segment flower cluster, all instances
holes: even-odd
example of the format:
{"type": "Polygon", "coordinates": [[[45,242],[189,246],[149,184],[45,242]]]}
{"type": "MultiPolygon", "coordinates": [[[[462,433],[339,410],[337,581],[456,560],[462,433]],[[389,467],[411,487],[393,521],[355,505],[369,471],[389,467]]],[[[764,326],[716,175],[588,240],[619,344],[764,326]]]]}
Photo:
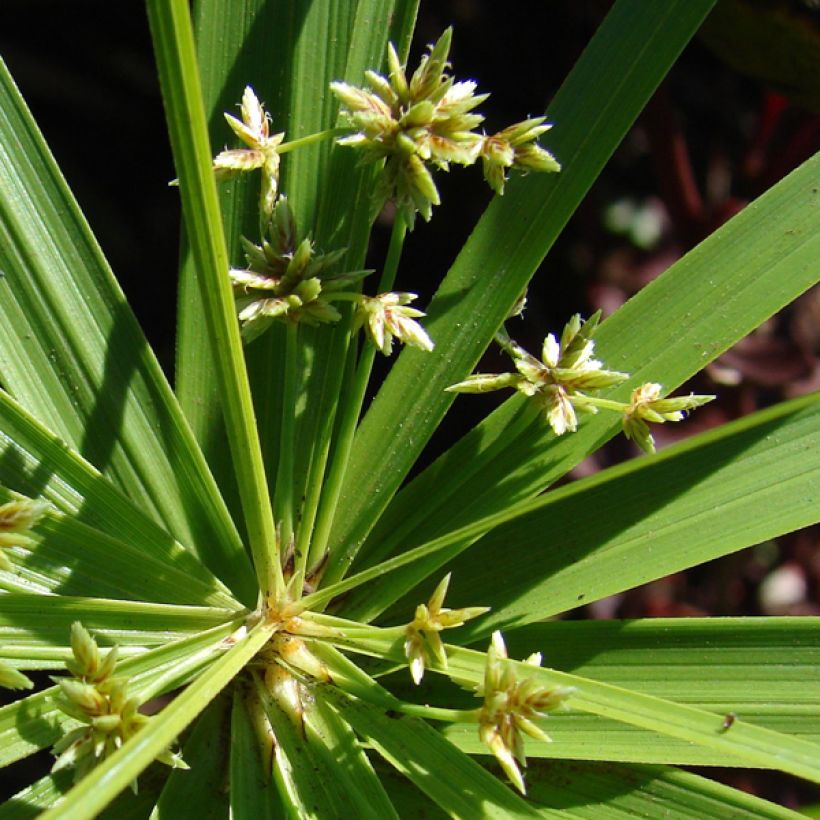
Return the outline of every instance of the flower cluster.
{"type": "Polygon", "coordinates": [[[2,549],[16,546],[27,546],[31,544],[31,540],[26,534],[40,519],[48,508],[47,502],[21,497],[4,504],[0,505],[0,569],[9,569],[11,565],[8,558],[4,553],[2,549]]]}
{"type": "Polygon", "coordinates": [[[280,160],[278,149],[284,137],[284,132],[270,135],[270,119],[251,87],[247,86],[244,91],[241,106],[241,120],[225,112],[224,116],[230,127],[247,148],[224,150],[214,158],[214,169],[218,179],[228,178],[236,174],[262,168],[262,185],[260,199],[260,206],[263,214],[268,215],[272,213],[278,191],[279,170],[280,160]]]}
{"type": "Polygon", "coordinates": [[[406,638],[404,647],[411,675],[416,684],[421,683],[426,665],[435,660],[442,668],[447,669],[447,658],[445,648],[439,633],[446,629],[461,626],[466,622],[489,611],[488,607],[471,607],[453,610],[442,607],[449,584],[451,575],[447,574],[437,586],[426,605],[421,603],[415,610],[415,617],[405,630],[406,638]]]}
{"type": "Polygon", "coordinates": [[[463,381],[446,388],[451,392],[478,393],[513,387],[536,401],[557,436],[577,429],[576,410],[595,413],[598,409],[585,401],[592,393],[619,384],[628,378],[628,374],[604,369],[601,362],[593,357],[594,345],[592,337],[600,319],[599,311],[584,322],[577,313],[567,324],[559,340],[551,333],[544,340],[540,361],[511,340],[505,333],[499,333],[496,338],[513,359],[517,372],[500,374],[473,374],[463,381]]]}
{"type": "MultiPolygon", "coordinates": [[[[536,676],[520,677],[507,661],[508,655],[501,633],[497,631],[492,634],[491,644],[488,650],[484,681],[478,692],[485,700],[479,714],[479,736],[496,757],[505,772],[519,791],[525,794],[526,788],[518,765],[526,767],[522,733],[549,743],[550,739],[533,721],[537,719],[544,719],[548,713],[565,707],[565,701],[575,690],[571,687],[549,687],[540,682],[536,676]]],[[[535,667],[541,667],[541,653],[535,653],[522,662],[535,667]]]]}
{"type": "Polygon", "coordinates": [[[17,669],[0,660],[0,687],[10,689],[29,689],[33,688],[33,682],[25,675],[17,669]]]}
{"type": "Polygon", "coordinates": [[[683,419],[690,410],[703,405],[716,398],[712,395],[693,395],[670,398],[661,398],[662,385],[655,383],[645,383],[632,392],[630,404],[625,408],[622,422],[624,435],[638,444],[645,453],[655,453],[654,439],[651,434],[648,423],[663,423],[667,421],[675,422],[683,419]]]}
{"type": "MultiPolygon", "coordinates": [[[[102,658],[95,641],[78,621],[71,627],[71,643],[73,658],[66,662],[67,669],[73,674],[73,678],[53,678],[61,690],[55,701],[60,711],[83,724],[64,735],[53,747],[53,751],[58,757],[51,771],[73,767],[75,783],[100,762],[113,753],[142,728],[151,718],[138,712],[140,703],[136,697],[128,697],[128,677],[113,675],[117,660],[117,647],[113,647],[102,658]]],[[[156,759],[173,767],[188,768],[179,755],[166,750],[156,759]]]]}
{"type": "Polygon", "coordinates": [[[488,94],[476,94],[476,82],[457,81],[447,73],[452,30],[448,28],[424,56],[415,72],[409,78],[392,43],[388,47],[388,78],[369,70],[365,75],[366,89],[341,82],[332,83],[330,87],[341,101],[343,118],[355,132],[340,139],[338,143],[360,149],[368,160],[384,163],[373,202],[377,210],[392,196],[410,228],[418,211],[426,221],[431,218],[432,207],[441,202],[431,170],[436,169],[448,170],[450,163],[472,165],[481,157],[486,179],[497,193],[503,193],[506,170],[515,167],[523,170],[556,171],[561,167],[548,152],[532,143],[549,128],[542,117],[527,120],[489,137],[475,131],[485,118],[473,110],[488,98],[488,94]]]}
{"type": "Polygon", "coordinates": [[[296,225],[286,197],[280,196],[273,208],[268,226],[268,235],[259,246],[243,239],[247,263],[247,269],[231,269],[229,273],[234,288],[244,339],[249,341],[257,337],[274,319],[285,319],[296,322],[303,321],[311,325],[338,321],[342,316],[331,303],[346,286],[365,277],[370,272],[365,270],[341,273],[328,272],[343,256],[344,250],[323,254],[318,254],[309,238],[298,239],[296,225]]]}
{"type": "Polygon", "coordinates": [[[407,307],[408,303],[417,299],[416,293],[387,292],[374,297],[362,296],[358,302],[354,322],[355,327],[365,326],[368,336],[377,349],[385,355],[390,355],[394,336],[404,343],[429,352],[434,348],[434,344],[420,324],[414,320],[423,317],[424,313],[414,308],[407,307]]]}
{"type": "Polygon", "coordinates": [[[354,329],[364,325],[373,344],[386,355],[391,354],[393,338],[427,351],[433,350],[433,343],[416,319],[425,314],[406,305],[417,297],[413,294],[387,292],[371,298],[347,289],[372,272],[367,270],[340,272],[332,270],[345,254],[344,249],[322,254],[317,253],[310,237],[299,238],[292,211],[285,196],[279,194],[279,169],[284,133],[270,134],[270,118],[249,85],[244,92],[241,105],[241,120],[227,113],[225,117],[234,132],[248,147],[223,151],[214,158],[214,171],[219,179],[258,169],[262,170],[262,186],[260,202],[261,222],[266,234],[259,245],[242,238],[247,267],[229,269],[244,340],[248,343],[264,332],[275,319],[314,325],[339,321],[341,314],[332,301],[351,301],[356,304],[354,329]]]}
{"type": "Polygon", "coordinates": [[[594,342],[592,338],[600,319],[600,310],[584,322],[578,313],[569,320],[559,340],[551,333],[544,341],[540,360],[528,353],[502,331],[496,334],[496,341],[513,359],[517,373],[475,374],[445,389],[460,393],[481,393],[506,388],[515,388],[536,402],[554,433],[559,436],[568,431],[576,432],[578,423],[577,412],[596,414],[599,409],[613,410],[622,414],[623,429],[626,436],[636,441],[645,452],[654,452],[654,444],[647,422],[679,421],[684,418],[686,411],[705,404],[716,397],[709,395],[693,395],[670,399],[660,399],[661,386],[653,383],[644,384],[634,390],[629,404],[602,398],[596,395],[602,390],[616,386],[629,378],[629,373],[605,370],[603,363],[594,357],[594,342]]]}

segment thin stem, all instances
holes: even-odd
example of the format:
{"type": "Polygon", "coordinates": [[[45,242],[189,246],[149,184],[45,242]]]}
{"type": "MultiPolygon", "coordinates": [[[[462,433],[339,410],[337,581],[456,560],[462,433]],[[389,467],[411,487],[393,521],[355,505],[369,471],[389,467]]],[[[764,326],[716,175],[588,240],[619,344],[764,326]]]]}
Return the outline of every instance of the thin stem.
{"type": "Polygon", "coordinates": [[[478,723],[481,710],[476,709],[468,710],[443,708],[402,702],[398,710],[405,714],[424,719],[436,720],[453,723],[478,723]]]}
{"type": "Polygon", "coordinates": [[[180,191],[186,228],[196,266],[215,369],[219,386],[229,444],[237,477],[256,575],[262,592],[279,597],[284,591],[284,582],[276,551],[276,537],[266,477],[231,286],[227,274],[229,264],[214,176],[188,0],[151,0],[147,5],[174,155],[180,182],[180,191]]]}
{"type": "MultiPolygon", "coordinates": [[[[361,353],[351,389],[343,396],[335,450],[323,492],[311,547],[308,567],[315,568],[325,559],[329,537],[352,447],[357,423],[359,419],[377,348],[367,343],[361,353]]],[[[395,280],[407,230],[407,225],[401,213],[397,212],[393,226],[388,251],[378,289],[379,293],[391,289],[395,280]]],[[[349,564],[334,562],[331,554],[324,577],[332,582],[343,575],[349,564]]]]}
{"type": "Polygon", "coordinates": [[[280,431],[280,443],[274,503],[276,517],[279,523],[279,548],[280,558],[289,549],[293,536],[294,506],[294,449],[297,388],[299,367],[298,356],[298,324],[294,322],[287,322],[284,381],[283,390],[282,420],[280,431]]]}
{"type": "Polygon", "coordinates": [[[588,406],[615,411],[621,413],[628,409],[629,405],[624,403],[606,399],[584,395],[575,395],[571,397],[572,403],[579,406],[588,406]]]}
{"type": "MultiPolygon", "coordinates": [[[[298,595],[302,594],[310,552],[311,539],[323,491],[323,481],[331,445],[335,419],[343,384],[349,384],[352,378],[352,370],[347,366],[353,359],[347,355],[351,339],[350,328],[351,316],[348,312],[346,320],[334,330],[342,336],[338,343],[331,346],[331,357],[322,389],[322,396],[327,396],[323,422],[318,429],[314,451],[306,484],[305,498],[297,532],[295,552],[295,578],[292,587],[298,595]]],[[[358,300],[359,294],[350,293],[358,300]]]]}
{"type": "Polygon", "coordinates": [[[335,128],[322,131],[283,143],[277,147],[276,152],[280,155],[306,146],[351,133],[351,128],[335,128]]]}

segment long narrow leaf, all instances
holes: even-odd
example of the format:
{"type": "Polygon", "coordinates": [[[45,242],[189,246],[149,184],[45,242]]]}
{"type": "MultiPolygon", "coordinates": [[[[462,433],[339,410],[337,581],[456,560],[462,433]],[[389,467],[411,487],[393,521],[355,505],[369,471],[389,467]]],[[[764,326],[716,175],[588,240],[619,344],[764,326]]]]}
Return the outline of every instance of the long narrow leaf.
{"type": "Polygon", "coordinates": [[[533,175],[510,187],[504,197],[494,199],[455,262],[429,308],[426,325],[437,346],[432,353],[404,350],[358,430],[340,505],[341,514],[335,524],[333,546],[337,553],[325,577],[335,581],[345,570],[382,510],[392,497],[453,399],[442,390],[471,370],[571,214],[638,113],[712,5],[709,0],[648,5],[632,0],[621,0],[613,8],[549,108],[548,116],[555,125],[549,144],[565,167],[559,175],[533,175]],[[382,442],[391,441],[391,447],[383,454],[382,442]],[[371,454],[382,453],[376,462],[371,454]]]}
{"type": "Polygon", "coordinates": [[[43,427],[7,394],[0,390],[0,480],[5,486],[32,497],[42,496],[60,510],[123,540],[130,541],[155,562],[168,568],[177,567],[188,573],[195,582],[206,583],[229,607],[233,599],[221,582],[200,563],[195,556],[175,542],[153,519],[140,510],[91,466],[52,433],[43,427]]]}
{"type": "Polygon", "coordinates": [[[148,8],[172,144],[180,181],[180,190],[187,233],[199,275],[198,280],[209,331],[213,339],[214,365],[220,385],[229,441],[241,495],[242,504],[259,586],[264,591],[282,592],[283,583],[269,495],[230,282],[227,276],[228,260],[212,167],[212,152],[209,144],[188,4],[177,0],[151,0],[148,8]]]}
{"type": "Polygon", "coordinates": [[[228,773],[228,750],[224,741],[228,734],[229,702],[226,697],[216,699],[199,717],[181,750],[183,758],[190,769],[173,769],[158,799],[152,817],[156,819],[185,817],[212,818],[226,817],[228,813],[227,777],[228,773]]]}
{"type": "Polygon", "coordinates": [[[249,594],[249,578],[241,544],[214,482],[166,380],[65,183],[4,66],[0,62],[0,268],[4,273],[0,294],[2,359],[0,366],[3,384],[25,407],[109,477],[151,518],[159,522],[224,578],[240,594],[249,594]]]}

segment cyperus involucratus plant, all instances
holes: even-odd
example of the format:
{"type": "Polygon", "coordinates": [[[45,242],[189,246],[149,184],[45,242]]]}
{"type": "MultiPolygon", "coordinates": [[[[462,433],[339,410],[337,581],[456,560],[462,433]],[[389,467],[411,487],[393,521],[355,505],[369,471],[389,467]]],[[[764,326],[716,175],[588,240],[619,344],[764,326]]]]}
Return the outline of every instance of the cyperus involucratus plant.
{"type": "Polygon", "coordinates": [[[668,393],[818,279],[820,212],[817,157],[795,171],[607,319],[576,315],[533,356],[510,335],[528,281],[615,146],[712,5],[709,0],[649,4],[618,0],[547,112],[488,135],[481,128],[488,96],[452,72],[449,29],[423,54],[415,71],[405,66],[416,6],[399,0],[319,3],[278,9],[291,42],[262,42],[250,36],[269,4],[200,0],[193,27],[185,0],[148,0],[185,221],[175,393],[167,384],[6,72],[0,76],[1,376],[0,409],[0,685],[26,691],[44,669],[54,681],[0,709],[0,759],[5,764],[52,747],[55,769],[0,807],[0,816],[222,817],[581,816],[787,816],[790,812],[669,764],[766,767],[818,781],[818,678],[809,673],[816,618],[605,622],[555,621],[565,611],[816,521],[820,403],[811,396],[774,407],[655,454],[650,424],[676,421],[712,397],[668,393]],[[418,214],[429,221],[441,199],[437,174],[479,165],[493,193],[490,205],[424,311],[416,307],[412,271],[400,270],[402,249],[418,214]],[[407,477],[457,394],[505,388],[515,394],[412,479],[407,477]],[[621,431],[650,455],[558,488],[548,489],[593,450],[621,431]],[[374,217],[393,218],[387,257],[371,271],[364,261],[374,217]],[[493,340],[513,362],[509,373],[472,372],[493,340]],[[376,352],[388,355],[405,345],[365,410],[376,352]],[[222,88],[239,107],[220,120],[222,88]]]}

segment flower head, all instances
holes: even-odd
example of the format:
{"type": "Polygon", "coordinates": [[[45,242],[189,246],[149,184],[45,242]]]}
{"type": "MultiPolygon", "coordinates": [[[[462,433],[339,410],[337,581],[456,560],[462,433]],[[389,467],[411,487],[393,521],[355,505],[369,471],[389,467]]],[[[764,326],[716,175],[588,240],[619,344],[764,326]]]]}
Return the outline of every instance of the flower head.
{"type": "Polygon", "coordinates": [[[226,112],[225,117],[231,129],[248,148],[224,150],[214,158],[214,170],[218,179],[227,178],[243,172],[258,169],[263,169],[261,200],[263,213],[269,215],[273,209],[278,189],[280,157],[277,150],[284,137],[284,133],[270,135],[270,119],[251,87],[247,86],[244,91],[241,106],[241,120],[226,112]]]}
{"type": "Polygon", "coordinates": [[[244,269],[231,269],[229,273],[234,289],[243,336],[247,342],[259,336],[275,319],[313,324],[338,321],[341,315],[331,303],[335,294],[346,286],[365,277],[370,271],[332,273],[328,271],[344,256],[344,249],[318,255],[308,237],[299,241],[294,219],[286,198],[282,195],[275,204],[268,227],[268,237],[259,246],[243,240],[248,267],[244,269]]]}
{"type": "Polygon", "coordinates": [[[43,501],[21,497],[0,505],[0,569],[9,569],[11,565],[8,559],[3,552],[3,548],[18,546],[29,546],[32,542],[26,534],[40,519],[48,508],[48,504],[43,501]]]}
{"type": "Polygon", "coordinates": [[[0,660],[0,687],[10,689],[31,689],[34,685],[32,681],[25,675],[17,669],[0,660]]]}
{"type": "MultiPolygon", "coordinates": [[[[139,712],[139,699],[128,696],[128,677],[113,675],[117,657],[117,647],[112,648],[102,659],[95,641],[78,621],[71,628],[71,644],[74,658],[65,664],[74,677],[70,678],[53,678],[61,689],[55,703],[63,713],[80,722],[80,726],[64,735],[53,747],[53,751],[58,757],[51,771],[73,766],[75,782],[113,753],[150,721],[149,717],[139,712]]],[[[166,750],[156,759],[171,766],[187,768],[180,756],[166,750]]]]}
{"type": "Polygon", "coordinates": [[[602,363],[593,357],[594,345],[592,338],[600,317],[600,311],[584,322],[577,313],[567,324],[559,340],[551,333],[544,341],[540,360],[530,354],[502,332],[495,337],[504,350],[512,357],[517,373],[491,374],[475,374],[446,389],[453,392],[475,393],[513,387],[537,402],[556,435],[577,429],[576,410],[594,413],[597,409],[584,401],[589,394],[616,385],[628,378],[628,374],[604,369],[602,363]]]}
{"type": "Polygon", "coordinates": [[[418,297],[411,293],[389,292],[373,297],[361,296],[357,308],[355,322],[356,327],[364,325],[373,344],[385,355],[390,355],[394,337],[404,343],[429,352],[434,348],[434,344],[420,324],[414,320],[425,315],[422,311],[407,306],[409,302],[413,301],[418,297]]]}
{"type": "Polygon", "coordinates": [[[647,453],[655,452],[654,440],[650,432],[649,423],[661,423],[679,421],[686,417],[688,411],[714,400],[715,395],[693,395],[671,398],[661,398],[662,385],[655,383],[644,383],[632,392],[630,404],[625,408],[622,423],[625,436],[634,441],[647,453]]]}
{"type": "Polygon", "coordinates": [[[495,134],[482,138],[481,154],[484,176],[491,188],[499,195],[503,195],[508,169],[513,168],[525,171],[554,172],[560,171],[561,166],[551,153],[535,143],[536,139],[552,127],[545,123],[545,117],[536,117],[517,123],[495,134]]]}
{"type": "Polygon", "coordinates": [[[471,607],[453,610],[442,607],[451,576],[449,572],[437,586],[427,603],[417,606],[414,619],[406,628],[405,652],[413,680],[417,684],[421,683],[426,665],[435,660],[443,668],[447,669],[447,658],[445,648],[439,633],[446,629],[461,626],[468,620],[475,618],[489,611],[489,607],[471,607]]]}
{"type": "MultiPolygon", "coordinates": [[[[508,656],[501,632],[495,631],[492,636],[491,644],[488,650],[484,681],[477,694],[484,695],[484,703],[479,715],[479,737],[490,749],[508,776],[521,793],[526,791],[519,766],[526,766],[522,733],[546,742],[552,740],[533,721],[547,717],[548,713],[563,707],[566,700],[575,690],[571,687],[550,687],[543,685],[536,676],[520,677],[507,661],[508,656]]],[[[523,662],[537,668],[541,662],[541,653],[535,653],[523,662]]]]}
{"type": "Polygon", "coordinates": [[[361,150],[367,159],[385,163],[375,195],[375,206],[380,209],[387,198],[393,197],[411,227],[417,210],[428,221],[433,207],[441,201],[431,172],[432,168],[448,169],[450,162],[468,166],[478,160],[483,138],[473,130],[483,122],[483,116],[473,111],[488,95],[475,95],[476,85],[473,81],[458,82],[446,73],[452,33],[449,27],[422,58],[417,69],[409,79],[393,45],[388,46],[388,78],[370,70],[365,75],[366,89],[339,82],[331,83],[331,89],[342,102],[342,115],[354,132],[338,142],[361,150]]]}

